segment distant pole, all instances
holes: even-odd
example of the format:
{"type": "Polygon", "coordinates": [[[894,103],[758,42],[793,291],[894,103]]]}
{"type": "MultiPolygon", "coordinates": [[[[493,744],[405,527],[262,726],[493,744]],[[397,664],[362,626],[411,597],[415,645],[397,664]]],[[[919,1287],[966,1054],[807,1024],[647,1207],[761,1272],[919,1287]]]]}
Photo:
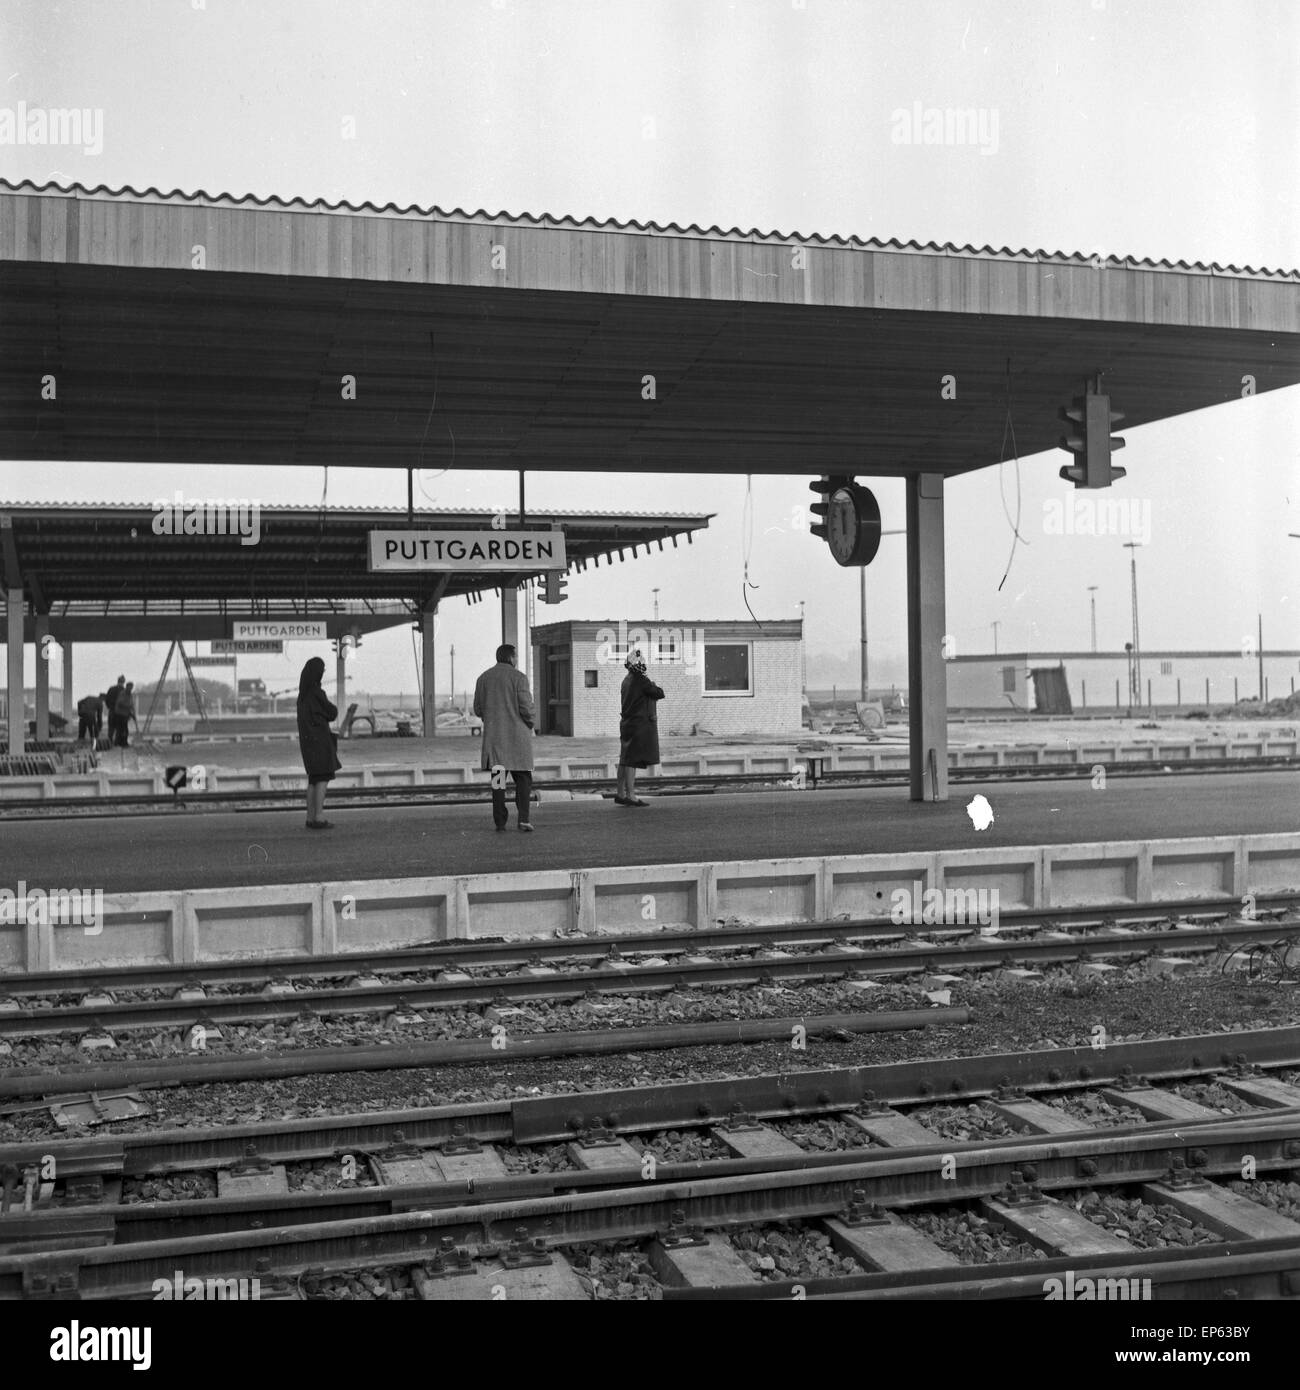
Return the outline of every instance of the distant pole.
{"type": "Polygon", "coordinates": [[[1142,696],[1141,685],[1139,620],[1138,594],[1136,570],[1136,553],[1139,543],[1130,542],[1123,545],[1131,550],[1131,591],[1133,666],[1133,686],[1140,705],[1142,696]]]}
{"type": "Polygon", "coordinates": [[[806,696],[807,686],[806,640],[804,630],[805,601],[799,600],[801,632],[801,690],[806,696]]]}
{"type": "Polygon", "coordinates": [[[454,667],[455,657],[455,647],[453,642],[450,647],[450,690],[452,703],[454,704],[455,678],[455,671],[454,667]]]}
{"type": "Polygon", "coordinates": [[[1095,593],[1099,585],[1088,586],[1088,590],[1090,594],[1091,610],[1091,650],[1094,655],[1097,651],[1097,635],[1096,622],[1095,593]]]}
{"type": "Polygon", "coordinates": [[[651,592],[654,596],[653,603],[653,613],[654,621],[658,623],[659,615],[659,604],[658,595],[660,591],[659,587],[654,587],[651,592]]]}
{"type": "Polygon", "coordinates": [[[866,566],[860,566],[860,701],[865,702],[868,697],[868,640],[866,594],[866,566]]]}
{"type": "Polygon", "coordinates": [[[1259,683],[1259,697],[1262,704],[1266,700],[1266,690],[1264,672],[1264,658],[1262,636],[1262,614],[1257,614],[1258,628],[1258,661],[1259,683]]]}
{"type": "MultiPolygon", "coordinates": [[[[865,702],[868,698],[869,678],[867,606],[867,592],[865,566],[860,568],[860,700],[865,702]]],[[[906,534],[906,528],[893,528],[880,531],[881,536],[906,534]]]]}
{"type": "Polygon", "coordinates": [[[993,654],[998,654],[998,629],[1000,625],[1000,621],[992,621],[991,626],[993,633],[993,654]]]}

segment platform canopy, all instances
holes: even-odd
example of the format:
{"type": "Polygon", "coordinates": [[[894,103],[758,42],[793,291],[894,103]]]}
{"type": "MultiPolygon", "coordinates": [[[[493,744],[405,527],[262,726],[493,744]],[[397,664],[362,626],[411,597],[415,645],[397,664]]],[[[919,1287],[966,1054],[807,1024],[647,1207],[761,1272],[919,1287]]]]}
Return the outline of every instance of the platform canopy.
{"type": "MultiPolygon", "coordinates": [[[[23,591],[28,604],[23,640],[35,640],[34,612],[49,615],[49,630],[54,637],[90,641],[227,637],[234,618],[271,617],[326,618],[331,637],[356,629],[367,632],[407,623],[422,610],[451,597],[477,597],[529,576],[520,572],[369,572],[366,541],[370,532],[415,529],[507,536],[518,527],[518,514],[506,517],[508,529],[493,533],[491,510],[416,510],[411,521],[403,508],[348,509],[299,506],[259,507],[257,544],[245,546],[238,535],[158,535],[153,530],[154,517],[165,515],[146,504],[0,504],[0,612],[6,586],[23,591]]],[[[709,525],[710,515],[591,512],[527,512],[529,530],[563,530],[570,569],[634,559],[643,550],[673,546],[709,525]]]]}
{"type": "Polygon", "coordinates": [[[1098,372],[1127,428],[1300,382],[1300,273],[1286,271],[927,244],[396,207],[0,183],[0,457],[7,459],[737,473],[957,474],[1000,461],[1009,402],[1021,455],[1056,447],[1059,411],[1098,372]]]}

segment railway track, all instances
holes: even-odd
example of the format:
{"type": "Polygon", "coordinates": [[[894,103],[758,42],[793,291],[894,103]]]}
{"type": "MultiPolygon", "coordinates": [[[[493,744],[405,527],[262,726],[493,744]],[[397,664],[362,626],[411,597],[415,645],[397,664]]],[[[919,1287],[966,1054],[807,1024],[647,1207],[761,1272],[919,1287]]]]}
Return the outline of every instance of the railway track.
{"type": "Polygon", "coordinates": [[[260,1279],[268,1297],[293,1296],[324,1279],[397,1266],[423,1298],[493,1297],[492,1289],[540,1280],[553,1296],[582,1297],[570,1257],[589,1261],[592,1243],[637,1242],[665,1298],[814,1298],[1044,1297],[1049,1278],[1150,1280],[1158,1298],[1235,1289],[1244,1296],[1300,1296],[1300,1226],[1235,1182],[1247,1169],[1262,1182],[1300,1169],[1300,1074],[1300,1028],[761,1077],[216,1129],[131,1132],[94,1140],[41,1138],[0,1147],[6,1210],[0,1214],[0,1297],[152,1297],[160,1268],[200,1279],[260,1279]],[[811,1237],[852,1266],[832,1278],[813,1278],[744,1259],[746,1233],[775,1222],[783,1248],[811,1237]],[[940,1237],[958,1219],[1037,1252],[1032,1262],[960,1264],[940,1237]],[[1108,1214],[1128,1205],[1165,1212],[1181,1244],[1161,1251],[1135,1248],[1108,1214]],[[290,1191],[286,1168],[315,1161],[366,1180],[348,1188],[290,1191]],[[132,1201],[131,1185],[168,1176],[206,1177],[195,1200],[132,1201]],[[657,1160],[664,1132],[706,1131],[720,1156],[696,1161],[657,1160]],[[835,1152],[808,1151],[788,1135],[799,1119],[838,1125],[855,1138],[835,1152]],[[935,1102],[954,1103],[1002,1133],[954,1140],[935,1102]],[[1081,1094],[1106,1096],[1121,1123],[1095,1129],[1064,1108],[1081,1094]],[[1242,1113],[1226,1115],[1178,1092],[1173,1083],[1191,1078],[1234,1098],[1242,1113]],[[520,1160],[563,1144],[562,1168],[520,1160]]]}
{"type": "Polygon", "coordinates": [[[607,937],[568,937],[542,941],[445,942],[399,951],[266,961],[29,973],[0,978],[0,1040],[167,1029],[218,1034],[220,1026],[328,1016],[390,1014],[409,1024],[430,1021],[421,1011],[506,1006],[534,1001],[559,1002],[798,981],[804,984],[892,978],[922,972],[945,973],[1175,955],[1176,959],[1216,953],[1250,963],[1252,952],[1266,949],[1284,963],[1300,953],[1300,893],[1258,898],[1252,918],[1241,918],[1236,900],[1198,900],[1143,908],[1027,910],[1000,915],[996,926],[901,926],[886,919],[667,930],[607,937]]]}
{"type": "MultiPolygon", "coordinates": [[[[129,813],[139,815],[171,813],[178,807],[211,811],[240,812],[302,809],[302,787],[257,791],[188,791],[181,795],[32,797],[0,796],[0,819],[57,819],[129,813]]],[[[1102,761],[1074,764],[951,767],[948,776],[951,784],[990,784],[1091,778],[1100,766],[1109,777],[1256,772],[1285,772],[1300,769],[1300,757],[1281,755],[1238,759],[1203,758],[1160,761],[1102,761]]],[[[721,792],[777,790],[797,786],[806,790],[908,786],[909,772],[905,769],[831,771],[806,779],[795,774],[771,772],[654,777],[644,787],[655,796],[706,795],[721,792]]],[[[336,790],[330,797],[331,810],[397,806],[484,805],[491,799],[487,786],[449,784],[414,787],[379,787],[336,790]]],[[[535,794],[570,793],[613,796],[616,780],[607,778],[569,778],[535,783],[535,794]]]]}

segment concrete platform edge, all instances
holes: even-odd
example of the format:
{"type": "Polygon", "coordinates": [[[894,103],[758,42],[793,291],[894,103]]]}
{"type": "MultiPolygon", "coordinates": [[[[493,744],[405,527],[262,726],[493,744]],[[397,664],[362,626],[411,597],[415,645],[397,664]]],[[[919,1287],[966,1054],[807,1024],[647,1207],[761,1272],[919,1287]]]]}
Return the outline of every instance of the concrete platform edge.
{"type": "Polygon", "coordinates": [[[529,871],[521,873],[310,883],[105,895],[98,928],[77,922],[0,922],[0,974],[110,966],[309,956],[400,947],[441,940],[654,930],[656,926],[704,926],[731,919],[759,922],[888,917],[895,889],[997,889],[1000,910],[1073,906],[1113,907],[1184,899],[1233,897],[1300,889],[1300,833],[1034,846],[1006,846],[925,852],[529,871]]]}

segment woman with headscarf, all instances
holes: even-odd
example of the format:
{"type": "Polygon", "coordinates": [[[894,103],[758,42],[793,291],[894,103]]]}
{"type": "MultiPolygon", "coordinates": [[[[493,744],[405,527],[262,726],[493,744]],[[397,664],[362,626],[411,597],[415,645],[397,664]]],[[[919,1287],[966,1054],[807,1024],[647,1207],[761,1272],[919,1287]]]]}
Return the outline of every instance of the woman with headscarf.
{"type": "Polygon", "coordinates": [[[664,691],[646,677],[646,664],[640,651],[634,649],[625,662],[627,673],[621,688],[620,757],[618,772],[618,790],[613,801],[620,806],[646,807],[649,803],[635,796],[636,769],[656,765],[660,762],[657,726],[657,702],[664,697],[664,691]]]}
{"type": "Polygon", "coordinates": [[[301,755],[308,780],[306,828],[317,830],[332,828],[332,823],[323,819],[323,809],[327,785],[341,765],[337,752],[337,735],[328,727],[338,714],[337,708],[325,695],[321,684],[325,671],[325,661],[317,656],[307,661],[301,673],[297,707],[297,719],[301,755]]]}

